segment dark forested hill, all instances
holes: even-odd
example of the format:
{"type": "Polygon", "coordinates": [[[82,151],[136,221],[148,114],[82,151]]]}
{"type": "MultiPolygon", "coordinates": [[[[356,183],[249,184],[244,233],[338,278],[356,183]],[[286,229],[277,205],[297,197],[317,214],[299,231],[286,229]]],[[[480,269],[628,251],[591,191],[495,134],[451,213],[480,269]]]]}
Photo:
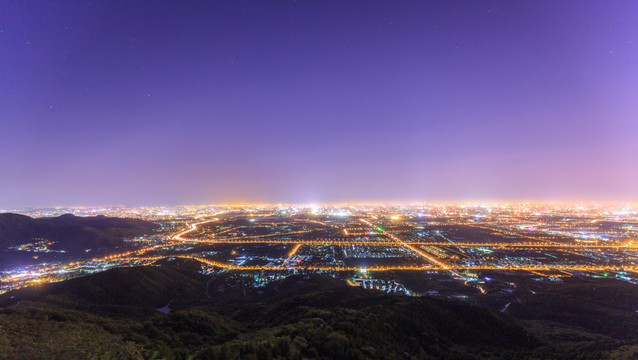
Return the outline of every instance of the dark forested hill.
{"type": "Polygon", "coordinates": [[[50,248],[68,251],[78,251],[118,245],[124,237],[130,237],[139,236],[151,232],[160,226],[154,223],[137,219],[115,218],[101,216],[91,217],[78,217],[70,214],[49,218],[32,218],[27,216],[9,213],[0,214],[0,250],[12,246],[43,241],[51,242],[50,248]]]}
{"type": "Polygon", "coordinates": [[[439,298],[397,296],[350,286],[344,281],[321,275],[296,275],[271,283],[264,288],[244,287],[227,287],[221,292],[219,285],[236,275],[226,272],[211,277],[199,274],[200,264],[188,261],[166,261],[160,266],[116,269],[64,282],[19,290],[0,296],[0,359],[61,359],[76,358],[125,359],[161,358],[172,359],[497,359],[594,359],[632,354],[633,348],[625,346],[609,351],[590,352],[560,349],[560,343],[549,343],[518,325],[514,319],[503,317],[483,308],[439,298]]]}
{"type": "Polygon", "coordinates": [[[206,290],[207,279],[197,272],[196,264],[184,262],[161,267],[123,268],[60,283],[15,291],[0,297],[0,358],[87,358],[108,354],[114,358],[149,357],[155,350],[160,357],[183,358],[192,355],[199,359],[256,359],[291,358],[360,359],[383,358],[388,359],[465,356],[483,353],[487,355],[530,352],[541,343],[523,329],[483,309],[445,300],[391,296],[348,286],[344,281],[322,276],[293,276],[258,291],[239,289],[209,296],[206,290]],[[164,314],[155,309],[170,303],[171,313],[164,314]]]}

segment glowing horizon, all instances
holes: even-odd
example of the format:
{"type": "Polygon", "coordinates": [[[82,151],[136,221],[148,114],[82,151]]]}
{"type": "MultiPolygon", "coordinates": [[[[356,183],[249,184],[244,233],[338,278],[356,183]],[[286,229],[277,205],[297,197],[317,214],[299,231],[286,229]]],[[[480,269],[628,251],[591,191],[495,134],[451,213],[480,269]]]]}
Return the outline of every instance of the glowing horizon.
{"type": "Polygon", "coordinates": [[[0,208],[0,211],[27,209],[65,209],[84,210],[105,208],[118,209],[170,208],[204,208],[208,207],[215,208],[233,207],[240,208],[244,207],[251,208],[257,207],[274,208],[288,208],[292,207],[303,208],[330,208],[366,206],[391,207],[397,206],[416,207],[440,206],[465,207],[509,207],[532,206],[581,207],[600,207],[604,208],[615,207],[638,207],[638,202],[626,201],[586,201],[520,200],[508,201],[486,200],[484,201],[362,201],[319,203],[213,203],[187,204],[143,205],[106,204],[100,205],[64,205],[46,206],[40,205],[9,208],[0,208]]]}

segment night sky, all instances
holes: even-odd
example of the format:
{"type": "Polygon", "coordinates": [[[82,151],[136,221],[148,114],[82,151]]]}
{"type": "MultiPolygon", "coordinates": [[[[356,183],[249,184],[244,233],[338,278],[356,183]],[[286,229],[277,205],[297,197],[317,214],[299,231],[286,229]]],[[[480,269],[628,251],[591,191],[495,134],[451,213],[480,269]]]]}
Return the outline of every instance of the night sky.
{"type": "Polygon", "coordinates": [[[347,201],[574,200],[638,201],[638,2],[577,1],[427,2],[395,1],[226,1],[126,1],[3,1],[0,7],[0,208],[64,205],[154,205],[265,202],[313,203],[347,201]]]}

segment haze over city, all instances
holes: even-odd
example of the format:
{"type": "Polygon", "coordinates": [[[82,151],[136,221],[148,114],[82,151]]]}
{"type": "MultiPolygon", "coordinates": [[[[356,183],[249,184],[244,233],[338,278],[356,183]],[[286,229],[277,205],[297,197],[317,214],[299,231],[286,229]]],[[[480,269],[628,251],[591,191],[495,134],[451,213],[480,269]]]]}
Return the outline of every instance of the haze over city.
{"type": "Polygon", "coordinates": [[[29,206],[210,204],[215,203],[329,203],[347,201],[385,201],[548,200],[629,202],[638,200],[638,108],[638,4],[631,2],[399,2],[153,2],[24,2],[5,2],[0,10],[0,159],[0,208],[9,209],[29,206]]]}

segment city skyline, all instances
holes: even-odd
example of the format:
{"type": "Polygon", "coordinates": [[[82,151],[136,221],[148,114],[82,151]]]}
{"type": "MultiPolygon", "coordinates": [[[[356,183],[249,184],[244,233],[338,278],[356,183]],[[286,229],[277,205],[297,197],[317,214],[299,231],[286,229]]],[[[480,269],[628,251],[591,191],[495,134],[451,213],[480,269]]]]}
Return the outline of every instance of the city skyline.
{"type": "Polygon", "coordinates": [[[638,202],[638,121],[638,65],[638,4],[587,2],[545,2],[433,3],[335,2],[269,3],[263,2],[155,3],[113,1],[100,3],[13,2],[0,9],[0,69],[0,208],[51,206],[138,206],[235,203],[437,202],[545,201],[638,202]]]}

